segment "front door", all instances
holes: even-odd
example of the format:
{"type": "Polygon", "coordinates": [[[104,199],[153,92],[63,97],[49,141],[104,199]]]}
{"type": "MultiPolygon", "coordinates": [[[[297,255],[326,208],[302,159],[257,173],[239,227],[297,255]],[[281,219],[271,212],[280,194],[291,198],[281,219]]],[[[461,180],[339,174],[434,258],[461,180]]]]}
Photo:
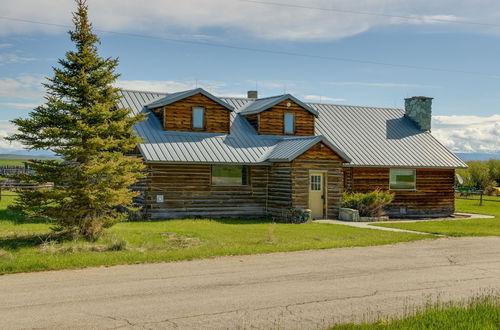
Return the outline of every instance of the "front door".
{"type": "Polygon", "coordinates": [[[315,219],[319,219],[324,218],[325,200],[325,177],[324,172],[315,172],[311,171],[309,175],[309,207],[312,212],[312,217],[315,219]]]}

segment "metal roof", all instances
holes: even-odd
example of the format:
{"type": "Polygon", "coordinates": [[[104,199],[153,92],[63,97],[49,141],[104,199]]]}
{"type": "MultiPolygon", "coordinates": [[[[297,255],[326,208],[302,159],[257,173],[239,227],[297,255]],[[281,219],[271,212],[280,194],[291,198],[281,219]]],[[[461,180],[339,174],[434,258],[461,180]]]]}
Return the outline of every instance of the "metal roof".
{"type": "Polygon", "coordinates": [[[160,93],[122,90],[120,106],[131,108],[133,113],[146,113],[148,119],[136,125],[135,130],[145,141],[138,147],[146,161],[151,162],[261,164],[288,159],[303,148],[314,145],[313,141],[323,141],[343,157],[351,162],[345,166],[382,167],[440,168],[461,168],[467,165],[449,151],[428,132],[421,132],[414,122],[404,116],[404,110],[389,108],[363,107],[313,103],[307,105],[319,113],[316,123],[316,137],[291,137],[258,135],[255,130],[239,112],[256,100],[243,98],[228,98],[220,97],[221,101],[233,107],[235,111],[231,113],[231,134],[180,132],[165,131],[157,118],[145,106],[163,98],[169,94],[160,93]]]}
{"type": "Polygon", "coordinates": [[[306,104],[301,101],[290,94],[285,94],[283,95],[276,96],[265,98],[255,99],[245,107],[238,110],[238,112],[245,115],[256,114],[264,111],[288,99],[293,101],[302,107],[316,116],[318,116],[318,111],[306,104]]]}
{"type": "Polygon", "coordinates": [[[221,105],[227,109],[233,111],[234,109],[232,106],[226,103],[217,97],[213,95],[201,88],[198,88],[190,90],[169,94],[164,97],[149,104],[144,105],[150,109],[164,106],[178,101],[197,94],[201,94],[209,98],[215,102],[221,105]]]}
{"type": "Polygon", "coordinates": [[[322,142],[336,152],[346,163],[351,161],[349,157],[335,146],[328,141],[325,137],[321,136],[312,136],[310,137],[305,137],[285,138],[280,141],[277,144],[266,157],[269,161],[274,162],[287,161],[291,161],[303,153],[308,150],[317,143],[322,142]]]}

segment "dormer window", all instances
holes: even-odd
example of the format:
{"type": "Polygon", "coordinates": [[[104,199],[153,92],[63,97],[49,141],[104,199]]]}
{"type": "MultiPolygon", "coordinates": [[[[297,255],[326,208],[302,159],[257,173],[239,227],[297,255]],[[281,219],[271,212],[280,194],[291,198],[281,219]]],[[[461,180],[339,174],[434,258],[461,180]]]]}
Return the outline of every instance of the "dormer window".
{"type": "Polygon", "coordinates": [[[285,113],[284,116],[284,134],[295,134],[295,114],[289,113],[285,113]]]}
{"type": "Polygon", "coordinates": [[[205,129],[205,109],[201,107],[193,107],[192,110],[192,128],[195,129],[201,130],[205,129]]]}

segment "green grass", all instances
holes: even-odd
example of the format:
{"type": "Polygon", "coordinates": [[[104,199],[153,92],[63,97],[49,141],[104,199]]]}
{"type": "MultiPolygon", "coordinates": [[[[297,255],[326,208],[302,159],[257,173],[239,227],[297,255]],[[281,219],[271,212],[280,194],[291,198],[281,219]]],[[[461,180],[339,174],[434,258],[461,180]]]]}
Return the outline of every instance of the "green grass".
{"type": "Polygon", "coordinates": [[[103,238],[93,243],[77,240],[68,240],[50,233],[50,224],[42,221],[30,221],[18,213],[7,209],[7,205],[12,202],[13,197],[3,197],[0,203],[0,274],[22,272],[37,271],[137,263],[177,261],[228,255],[240,255],[284,251],[377,245],[418,240],[427,238],[431,236],[356,228],[342,225],[312,223],[299,225],[291,224],[277,224],[264,220],[172,220],[149,222],[128,222],[120,223],[111,228],[103,238]]]}
{"type": "Polygon", "coordinates": [[[0,166],[4,166],[8,165],[9,166],[24,166],[24,164],[25,163],[22,163],[27,161],[27,159],[4,159],[0,158],[0,166]]]}
{"type": "Polygon", "coordinates": [[[496,216],[495,218],[489,219],[452,220],[444,221],[430,221],[411,223],[381,223],[372,225],[379,226],[403,229],[454,236],[458,237],[463,236],[500,236],[500,202],[489,201],[484,201],[482,206],[479,206],[479,202],[475,200],[456,199],[456,210],[460,212],[484,214],[496,216]]]}
{"type": "Polygon", "coordinates": [[[353,324],[342,324],[333,326],[331,330],[405,330],[409,329],[416,330],[424,329],[431,330],[440,330],[444,329],[457,330],[463,330],[476,329],[489,330],[500,329],[500,300],[498,296],[485,296],[476,298],[464,303],[439,303],[429,304],[424,308],[416,311],[402,318],[392,320],[383,318],[373,323],[353,324]]]}

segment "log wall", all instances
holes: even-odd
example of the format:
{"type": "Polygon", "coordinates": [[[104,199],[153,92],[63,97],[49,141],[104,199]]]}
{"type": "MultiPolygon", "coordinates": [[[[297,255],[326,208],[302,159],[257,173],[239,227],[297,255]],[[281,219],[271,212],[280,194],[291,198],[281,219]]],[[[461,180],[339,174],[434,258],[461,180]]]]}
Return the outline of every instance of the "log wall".
{"type": "Polygon", "coordinates": [[[309,170],[321,170],[326,172],[327,184],[327,217],[337,217],[341,201],[341,194],[343,185],[342,176],[342,160],[331,150],[326,146],[320,147],[318,144],[292,162],[274,163],[269,166],[249,166],[249,184],[245,186],[211,186],[211,165],[183,164],[147,164],[147,177],[141,184],[144,190],[145,214],[151,218],[219,218],[230,217],[255,218],[271,216],[278,216],[293,207],[304,208],[309,208],[309,170]],[[159,204],[156,200],[157,195],[163,195],[164,201],[159,204]]]}
{"type": "Polygon", "coordinates": [[[319,143],[294,160],[292,163],[292,202],[294,207],[303,208],[309,208],[309,171],[314,170],[325,171],[326,186],[327,190],[326,197],[326,207],[325,218],[337,219],[341,205],[343,186],[343,173],[342,166],[343,160],[332,150],[324,144],[319,143]]]}
{"type": "Polygon", "coordinates": [[[216,102],[201,94],[197,94],[163,107],[163,119],[162,121],[165,129],[171,131],[198,131],[212,133],[225,133],[229,134],[230,130],[230,111],[216,102]],[[192,128],[192,107],[201,107],[205,109],[205,129],[201,130],[192,128]]]}
{"type": "MultiPolygon", "coordinates": [[[[395,197],[388,209],[388,215],[395,217],[404,217],[447,216],[454,212],[454,169],[416,169],[416,191],[403,191],[393,190],[395,197]],[[401,214],[401,208],[405,208],[407,213],[401,214]]],[[[389,182],[390,168],[344,168],[344,181],[347,185],[349,191],[360,192],[369,192],[376,189],[389,190],[389,182]]]]}
{"type": "Polygon", "coordinates": [[[171,164],[147,164],[148,176],[145,183],[147,187],[145,194],[146,210],[146,215],[151,218],[189,218],[193,217],[200,218],[249,217],[255,218],[267,216],[266,212],[268,172],[268,166],[249,166],[249,186],[211,186],[211,166],[190,164],[177,165],[171,164]],[[156,195],[164,195],[164,203],[156,203],[156,195]]]}
{"type": "Polygon", "coordinates": [[[311,136],[315,135],[314,131],[315,127],[315,116],[291,100],[286,100],[269,109],[258,114],[258,121],[254,117],[255,115],[246,116],[254,127],[258,126],[257,133],[264,135],[288,135],[284,133],[284,113],[290,113],[295,114],[295,136],[311,136]],[[286,106],[288,102],[292,103],[290,107],[286,106]]]}

